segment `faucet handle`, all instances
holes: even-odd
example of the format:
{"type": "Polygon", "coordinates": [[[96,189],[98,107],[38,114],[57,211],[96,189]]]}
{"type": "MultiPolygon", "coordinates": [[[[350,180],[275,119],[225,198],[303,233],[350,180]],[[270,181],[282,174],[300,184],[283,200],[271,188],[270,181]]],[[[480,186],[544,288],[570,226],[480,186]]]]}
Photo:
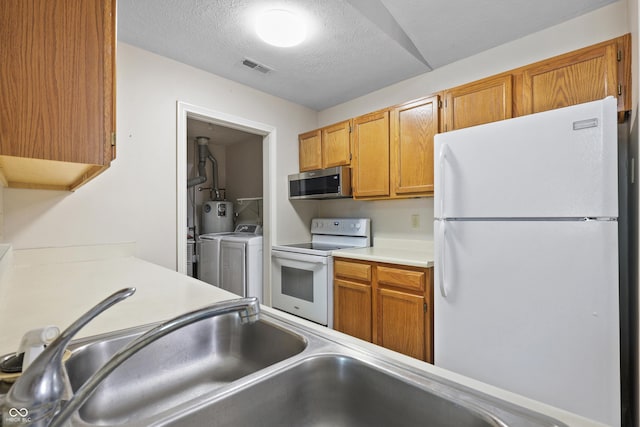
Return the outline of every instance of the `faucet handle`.
{"type": "Polygon", "coordinates": [[[58,405],[64,394],[68,391],[67,378],[63,371],[62,361],[65,349],[73,337],[88,323],[98,315],[112,306],[134,294],[136,290],[135,288],[126,288],[114,293],[96,305],[75,321],[58,336],[31,364],[16,381],[7,393],[2,410],[3,419],[10,408],[27,408],[30,418],[35,422],[45,417],[52,417],[58,409],[58,405]]]}

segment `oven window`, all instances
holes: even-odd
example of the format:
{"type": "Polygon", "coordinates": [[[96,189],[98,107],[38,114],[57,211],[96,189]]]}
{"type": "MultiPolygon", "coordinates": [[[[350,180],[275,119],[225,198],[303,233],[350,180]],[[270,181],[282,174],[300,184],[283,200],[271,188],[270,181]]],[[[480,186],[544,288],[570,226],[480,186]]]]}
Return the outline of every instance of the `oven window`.
{"type": "Polygon", "coordinates": [[[282,294],[312,302],[313,302],[313,278],[314,272],[306,270],[283,266],[281,268],[281,284],[282,294]]]}

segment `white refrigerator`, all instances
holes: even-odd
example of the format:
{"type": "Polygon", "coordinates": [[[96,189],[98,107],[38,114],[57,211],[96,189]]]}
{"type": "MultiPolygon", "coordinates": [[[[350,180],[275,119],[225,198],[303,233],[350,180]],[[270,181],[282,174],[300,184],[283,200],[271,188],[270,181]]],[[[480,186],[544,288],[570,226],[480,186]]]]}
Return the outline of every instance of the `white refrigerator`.
{"type": "Polygon", "coordinates": [[[616,99],[610,97],[602,100],[436,135],[434,216],[435,264],[434,347],[435,365],[613,426],[620,426],[620,350],[618,284],[618,163],[616,99]]]}

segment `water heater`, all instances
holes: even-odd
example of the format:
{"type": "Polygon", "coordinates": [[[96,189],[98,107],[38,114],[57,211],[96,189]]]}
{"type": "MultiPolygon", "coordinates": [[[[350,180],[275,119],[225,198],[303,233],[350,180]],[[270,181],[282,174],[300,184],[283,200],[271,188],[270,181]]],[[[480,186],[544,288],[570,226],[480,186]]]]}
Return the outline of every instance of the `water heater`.
{"type": "Polygon", "coordinates": [[[208,201],[203,204],[202,209],[202,227],[201,234],[224,232],[229,232],[233,231],[233,204],[228,201],[208,201]]]}

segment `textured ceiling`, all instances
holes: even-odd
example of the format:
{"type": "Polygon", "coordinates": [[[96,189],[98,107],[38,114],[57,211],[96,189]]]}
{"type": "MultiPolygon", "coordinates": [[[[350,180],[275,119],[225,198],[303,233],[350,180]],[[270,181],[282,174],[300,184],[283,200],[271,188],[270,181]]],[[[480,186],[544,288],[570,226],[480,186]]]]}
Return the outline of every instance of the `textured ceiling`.
{"type": "Polygon", "coordinates": [[[551,26],[611,3],[615,0],[290,0],[118,0],[118,39],[125,42],[317,110],[324,109],[551,26]],[[264,44],[255,34],[253,23],[257,12],[271,8],[286,8],[305,16],[310,22],[309,35],[303,44],[290,48],[279,48],[264,44]],[[241,65],[246,57],[273,70],[265,74],[241,65]]]}

